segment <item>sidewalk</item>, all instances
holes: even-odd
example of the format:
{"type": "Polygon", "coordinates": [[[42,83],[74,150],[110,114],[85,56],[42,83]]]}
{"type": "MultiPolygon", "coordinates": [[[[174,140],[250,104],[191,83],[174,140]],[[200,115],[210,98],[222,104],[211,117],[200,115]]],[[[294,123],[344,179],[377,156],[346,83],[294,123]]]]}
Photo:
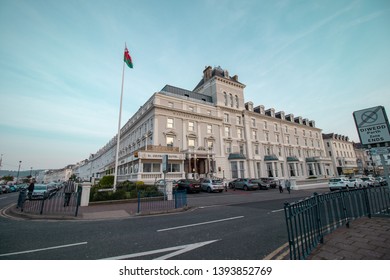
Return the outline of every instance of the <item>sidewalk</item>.
{"type": "Polygon", "coordinates": [[[385,216],[377,217],[375,216],[371,218],[364,217],[351,221],[349,229],[345,226],[339,228],[329,234],[324,236],[324,243],[319,245],[316,249],[314,249],[308,258],[310,260],[390,260],[390,216],[384,217],[385,216]]]}

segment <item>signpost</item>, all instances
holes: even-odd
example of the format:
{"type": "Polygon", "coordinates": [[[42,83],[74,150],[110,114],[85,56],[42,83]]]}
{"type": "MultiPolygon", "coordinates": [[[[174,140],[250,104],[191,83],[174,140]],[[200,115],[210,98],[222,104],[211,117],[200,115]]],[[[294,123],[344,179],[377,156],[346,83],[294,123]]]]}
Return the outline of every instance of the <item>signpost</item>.
{"type": "Polygon", "coordinates": [[[378,146],[389,146],[390,140],[390,135],[389,122],[385,110],[383,106],[374,107],[353,112],[355,122],[358,132],[361,144],[369,147],[378,146]]]}
{"type": "Polygon", "coordinates": [[[369,149],[372,155],[380,155],[382,165],[384,170],[385,178],[388,184],[389,189],[390,188],[389,181],[389,173],[384,156],[384,154],[389,153],[390,139],[390,127],[388,119],[385,110],[384,106],[378,106],[353,112],[354,119],[358,132],[361,143],[363,146],[369,149]]]}
{"type": "Polygon", "coordinates": [[[166,172],[167,174],[169,169],[168,160],[168,155],[166,154],[162,156],[162,171],[164,175],[163,180],[164,178],[165,186],[165,192],[169,201],[173,199],[173,185],[172,181],[169,181],[169,183],[166,179],[166,172]]]}

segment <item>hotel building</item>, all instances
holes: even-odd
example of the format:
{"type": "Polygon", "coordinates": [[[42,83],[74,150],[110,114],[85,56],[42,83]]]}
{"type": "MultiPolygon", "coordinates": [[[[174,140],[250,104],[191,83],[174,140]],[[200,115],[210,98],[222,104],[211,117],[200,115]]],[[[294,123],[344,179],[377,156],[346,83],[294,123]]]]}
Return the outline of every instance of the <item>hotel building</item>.
{"type": "MultiPolygon", "coordinates": [[[[228,71],[221,68],[208,66],[203,70],[203,77],[192,91],[167,85],[160,91],[153,94],[126,123],[121,129],[119,153],[118,181],[143,181],[148,184],[164,177],[162,164],[163,156],[168,154],[168,166],[167,179],[214,177],[230,179],[241,177],[271,177],[301,179],[334,176],[334,170],[330,159],[325,152],[321,129],[315,127],[314,121],[272,109],[265,109],[262,105],[254,106],[253,102],[245,102],[244,95],[245,85],[240,82],[237,75],[229,76],[228,71]]],[[[114,172],[117,140],[116,136],[80,166],[77,175],[83,179],[98,178],[114,172]]]]}

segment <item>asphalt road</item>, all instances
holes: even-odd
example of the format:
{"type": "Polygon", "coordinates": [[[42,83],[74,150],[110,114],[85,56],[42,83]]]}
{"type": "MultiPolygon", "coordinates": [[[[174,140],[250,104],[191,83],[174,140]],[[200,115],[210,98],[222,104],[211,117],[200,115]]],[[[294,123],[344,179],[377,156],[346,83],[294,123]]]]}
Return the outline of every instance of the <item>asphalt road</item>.
{"type": "MultiPolygon", "coordinates": [[[[72,221],[53,221],[21,220],[11,219],[0,214],[0,259],[21,260],[70,260],[77,259],[84,260],[107,259],[140,259],[144,260],[155,259],[188,260],[245,260],[262,259],[279,248],[286,248],[287,236],[283,207],[284,201],[294,201],[311,195],[314,190],[303,190],[293,191],[290,196],[286,191],[282,195],[276,190],[247,192],[241,191],[211,194],[204,193],[189,195],[189,205],[193,206],[191,210],[179,213],[156,216],[135,217],[111,220],[89,221],[82,220],[72,221]]],[[[17,201],[17,194],[0,195],[0,210],[17,201]]]]}

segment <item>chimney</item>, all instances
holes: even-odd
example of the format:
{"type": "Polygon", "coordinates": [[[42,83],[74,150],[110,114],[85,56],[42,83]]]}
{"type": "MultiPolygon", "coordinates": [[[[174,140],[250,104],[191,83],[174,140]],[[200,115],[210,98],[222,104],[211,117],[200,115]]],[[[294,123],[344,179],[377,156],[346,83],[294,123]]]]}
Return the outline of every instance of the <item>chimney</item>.
{"type": "Polygon", "coordinates": [[[211,66],[207,66],[203,72],[204,76],[203,79],[204,77],[204,81],[206,81],[210,79],[212,75],[212,68],[211,66]]]}

